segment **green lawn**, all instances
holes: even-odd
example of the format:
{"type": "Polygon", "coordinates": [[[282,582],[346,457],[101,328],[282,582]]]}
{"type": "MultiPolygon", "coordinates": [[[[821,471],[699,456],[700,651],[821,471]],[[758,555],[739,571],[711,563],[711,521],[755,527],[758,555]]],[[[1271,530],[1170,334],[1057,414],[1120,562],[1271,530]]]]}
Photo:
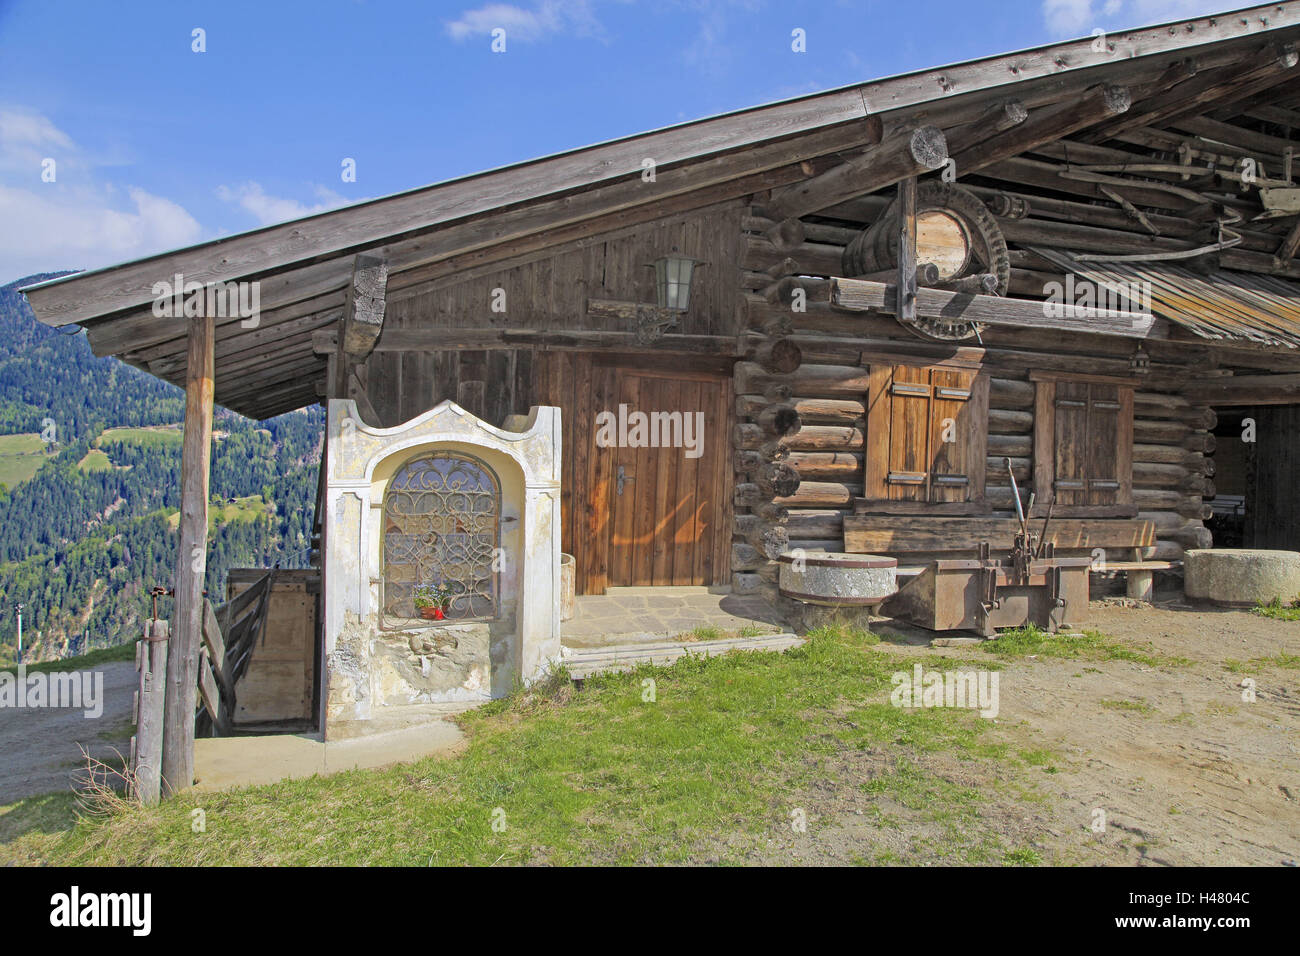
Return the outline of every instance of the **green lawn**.
{"type": "MultiPolygon", "coordinates": [[[[775,862],[772,840],[790,836],[792,811],[809,806],[809,833],[827,825],[815,802],[830,784],[876,802],[868,823],[886,833],[899,812],[937,838],[904,862],[1038,863],[1038,851],[1003,838],[980,811],[994,793],[971,783],[970,769],[1027,766],[994,725],[965,710],[904,710],[890,705],[891,675],[920,661],[927,667],[952,667],[953,658],[906,656],[881,647],[866,633],[825,630],[787,654],[736,654],[714,659],[684,658],[671,667],[590,678],[579,691],[566,680],[473,710],[462,718],[469,740],[459,755],[375,771],[356,771],[222,793],[185,794],[157,808],[125,808],[74,824],[72,796],[36,797],[0,810],[0,862],[119,865],[334,864],[437,864],[775,862]],[[203,810],[207,831],[193,833],[191,810],[203,810]]],[[[862,862],[895,862],[893,851],[862,862]]]]}
{"type": "Polygon", "coordinates": [[[16,435],[0,435],[0,483],[12,489],[19,484],[31,479],[39,469],[48,459],[45,453],[45,444],[38,434],[18,434],[16,435]]]}

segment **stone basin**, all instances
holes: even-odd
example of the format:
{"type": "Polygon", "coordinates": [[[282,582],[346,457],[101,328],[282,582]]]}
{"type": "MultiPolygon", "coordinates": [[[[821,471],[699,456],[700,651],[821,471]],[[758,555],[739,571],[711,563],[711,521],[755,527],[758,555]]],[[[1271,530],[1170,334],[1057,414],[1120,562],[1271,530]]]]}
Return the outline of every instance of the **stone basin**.
{"type": "Polygon", "coordinates": [[[1187,598],[1205,600],[1227,606],[1251,606],[1270,603],[1276,598],[1286,605],[1300,596],[1300,553],[1291,551],[1247,549],[1206,549],[1186,551],[1184,555],[1184,587],[1187,598]]]}
{"type": "Polygon", "coordinates": [[[878,605],[896,592],[897,559],[885,556],[829,552],[808,552],[792,551],[781,555],[778,581],[780,594],[794,600],[827,607],[868,607],[878,605]]]}

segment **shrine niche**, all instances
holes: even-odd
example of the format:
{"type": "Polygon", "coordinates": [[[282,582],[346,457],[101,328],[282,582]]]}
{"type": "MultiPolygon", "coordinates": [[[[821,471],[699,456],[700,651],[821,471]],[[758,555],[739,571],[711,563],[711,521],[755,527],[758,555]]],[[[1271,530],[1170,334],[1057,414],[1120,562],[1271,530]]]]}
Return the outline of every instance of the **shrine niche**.
{"type": "Polygon", "coordinates": [[[540,406],[510,421],[517,429],[493,427],[450,401],[394,428],[375,428],[362,421],[352,400],[332,400],[329,407],[323,525],[325,578],[326,726],[374,718],[381,709],[406,705],[471,703],[503,696],[516,684],[537,680],[560,655],[559,409],[540,406]],[[420,613],[433,604],[438,614],[420,613]]]}

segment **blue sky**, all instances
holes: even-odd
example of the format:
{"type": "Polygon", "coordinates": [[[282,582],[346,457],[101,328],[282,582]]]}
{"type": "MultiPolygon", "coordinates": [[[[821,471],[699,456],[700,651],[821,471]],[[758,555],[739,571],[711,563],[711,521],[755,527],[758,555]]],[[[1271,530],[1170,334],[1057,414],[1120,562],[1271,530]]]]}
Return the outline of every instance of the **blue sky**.
{"type": "Polygon", "coordinates": [[[143,2],[0,0],[0,284],[39,271],[102,266],[525,159],[709,115],[894,74],[1090,34],[1244,6],[1203,0],[826,0],[814,3],[771,0],[523,0],[506,3],[381,0],[143,2]],[[506,52],[493,53],[491,30],[504,28],[506,52]],[[805,30],[807,52],[791,50],[794,29],[805,30]],[[356,182],[342,181],[342,163],[356,162],[356,182]],[[193,30],[203,29],[206,52],[194,52],[193,30]],[[42,180],[51,158],[55,181],[42,180]]]}

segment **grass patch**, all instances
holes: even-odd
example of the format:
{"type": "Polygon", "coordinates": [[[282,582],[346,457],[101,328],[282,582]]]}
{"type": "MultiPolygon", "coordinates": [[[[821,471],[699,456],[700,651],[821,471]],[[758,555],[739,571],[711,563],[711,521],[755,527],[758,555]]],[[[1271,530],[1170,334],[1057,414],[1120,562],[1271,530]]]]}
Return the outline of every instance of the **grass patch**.
{"type": "Polygon", "coordinates": [[[98,449],[91,449],[76,466],[83,471],[106,471],[114,469],[113,463],[106,453],[98,449]]]}
{"type": "MultiPolygon", "coordinates": [[[[135,661],[135,642],[128,642],[107,648],[93,650],[83,655],[68,658],[25,665],[26,673],[63,672],[93,668],[109,662],[135,661]]],[[[0,667],[0,672],[17,673],[17,665],[0,667]]]]}
{"type": "Polygon", "coordinates": [[[1258,605],[1251,609],[1254,614],[1276,620],[1291,621],[1300,620],[1300,599],[1293,600],[1289,603],[1284,605],[1279,597],[1275,597],[1270,603],[1258,605]]]}
{"type": "MultiPolygon", "coordinates": [[[[268,513],[268,506],[258,494],[239,498],[221,504],[209,506],[209,533],[213,532],[219,527],[237,522],[250,522],[268,513]]],[[[168,522],[170,528],[175,529],[179,527],[180,514],[178,510],[169,511],[168,522]]]]}
{"type": "Polygon", "coordinates": [[[788,831],[791,807],[816,807],[816,793],[828,785],[885,795],[932,831],[936,826],[955,839],[925,841],[908,862],[927,861],[936,854],[962,862],[1031,863],[1030,852],[1007,847],[980,809],[991,794],[929,768],[930,764],[1009,759],[1009,749],[989,723],[966,709],[901,709],[890,705],[891,675],[905,665],[899,656],[877,648],[867,632],[824,629],[799,648],[780,654],[742,653],[713,658],[684,657],[671,666],[589,677],[580,692],[562,678],[461,715],[468,742],[461,754],[380,770],[357,771],[218,793],[186,793],[155,808],[129,808],[99,820],[50,822],[56,809],[31,800],[0,810],[0,860],[116,865],[522,864],[744,862],[768,859],[770,840],[788,831]],[[192,833],[190,812],[203,808],[207,832],[192,833]],[[655,701],[645,702],[641,682],[648,675],[656,680],[655,701]]]}
{"type": "Polygon", "coordinates": [[[1101,698],[1099,702],[1100,706],[1106,709],[1138,713],[1144,715],[1149,715],[1155,712],[1155,708],[1144,701],[1120,700],[1101,698]]]}
{"type": "Polygon", "coordinates": [[[1142,652],[1094,630],[1062,631],[1052,634],[1032,625],[1000,632],[997,639],[983,642],[981,646],[986,652],[1004,657],[1021,658],[1029,656],[1097,661],[1125,660],[1152,666],[1185,666],[1191,663],[1187,658],[1142,652]]]}
{"type": "Polygon", "coordinates": [[[179,446],[183,439],[182,432],[179,426],[151,426],[149,427],[132,427],[110,428],[102,432],[96,441],[96,446],[116,442],[143,447],[160,447],[179,446]]]}
{"type": "Polygon", "coordinates": [[[1300,669],[1300,656],[1280,651],[1277,655],[1258,657],[1245,661],[1229,658],[1223,662],[1224,669],[1232,673],[1249,673],[1265,668],[1300,669]]]}
{"type": "Polygon", "coordinates": [[[45,443],[38,434],[17,434],[15,435],[0,435],[0,483],[11,489],[22,483],[31,479],[45,462],[49,459],[45,452],[45,443]]]}

